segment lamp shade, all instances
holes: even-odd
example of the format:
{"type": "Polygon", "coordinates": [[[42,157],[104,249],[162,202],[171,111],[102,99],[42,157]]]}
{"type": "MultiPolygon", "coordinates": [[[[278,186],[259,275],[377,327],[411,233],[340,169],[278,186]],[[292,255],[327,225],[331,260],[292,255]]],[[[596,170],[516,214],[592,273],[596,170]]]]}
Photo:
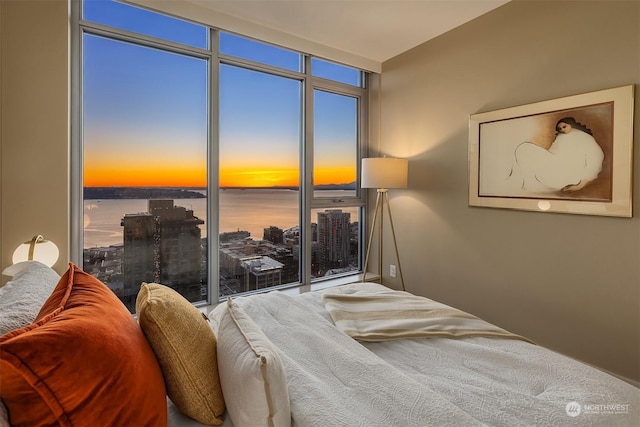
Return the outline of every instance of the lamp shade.
{"type": "Polygon", "coordinates": [[[408,179],[408,159],[383,157],[381,158],[366,158],[362,159],[361,179],[361,188],[406,188],[408,179]]]}
{"type": "Polygon", "coordinates": [[[23,261],[34,260],[38,261],[50,267],[54,265],[59,256],[59,251],[57,247],[53,242],[46,240],[40,235],[36,235],[29,241],[25,242],[16,248],[13,254],[12,261],[15,264],[23,261]]]}

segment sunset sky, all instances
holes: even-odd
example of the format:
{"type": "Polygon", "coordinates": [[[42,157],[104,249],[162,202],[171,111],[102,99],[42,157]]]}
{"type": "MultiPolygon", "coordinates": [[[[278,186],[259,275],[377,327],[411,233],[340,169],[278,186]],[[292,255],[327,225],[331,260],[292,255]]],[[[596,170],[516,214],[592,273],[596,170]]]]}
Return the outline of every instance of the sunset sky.
{"type": "MultiPolygon", "coordinates": [[[[128,44],[92,35],[84,35],[83,129],[84,153],[84,186],[174,186],[205,187],[207,176],[207,64],[204,60],[128,44]]],[[[302,101],[302,86],[299,81],[224,65],[220,68],[220,129],[211,129],[220,134],[220,187],[239,186],[253,187],[298,185],[300,153],[302,101]]],[[[314,184],[347,183],[356,180],[356,136],[355,121],[357,106],[353,98],[315,91],[315,149],[314,184]]],[[[117,26],[145,26],[144,33],[163,36],[161,29],[180,35],[188,44],[203,45],[201,27],[185,23],[171,27],[144,13],[135,10],[134,19],[118,22],[117,26]]],[[[101,8],[101,2],[92,2],[85,13],[90,19],[112,24],[116,18],[101,8]]]]}

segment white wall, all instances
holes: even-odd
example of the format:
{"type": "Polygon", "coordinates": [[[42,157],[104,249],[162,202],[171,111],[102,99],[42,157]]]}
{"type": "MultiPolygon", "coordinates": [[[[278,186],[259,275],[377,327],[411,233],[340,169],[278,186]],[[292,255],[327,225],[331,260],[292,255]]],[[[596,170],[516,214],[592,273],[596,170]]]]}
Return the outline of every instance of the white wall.
{"type": "Polygon", "coordinates": [[[635,380],[640,379],[640,191],[638,166],[640,162],[640,88],[636,88],[635,139],[635,215],[633,219],[518,211],[469,207],[467,166],[468,120],[470,114],[631,84],[640,84],[640,2],[634,1],[514,1],[382,64],[381,152],[410,158],[409,190],[390,191],[407,289],[463,309],[551,348],[635,380]]]}
{"type": "MultiPolygon", "coordinates": [[[[13,251],[20,243],[40,233],[57,244],[60,250],[60,259],[56,265],[57,270],[64,272],[68,258],[69,224],[69,48],[69,28],[68,1],[62,0],[31,1],[0,1],[0,88],[1,98],[0,119],[1,127],[0,134],[1,170],[0,258],[2,270],[10,264],[13,251]]],[[[8,278],[2,276],[2,283],[8,278]]]]}

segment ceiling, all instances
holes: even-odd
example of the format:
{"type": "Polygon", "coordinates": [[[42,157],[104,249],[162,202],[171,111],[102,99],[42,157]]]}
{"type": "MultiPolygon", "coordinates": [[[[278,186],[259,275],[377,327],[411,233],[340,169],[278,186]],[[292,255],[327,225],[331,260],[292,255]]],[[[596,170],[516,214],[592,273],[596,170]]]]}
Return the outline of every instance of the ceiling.
{"type": "Polygon", "coordinates": [[[247,21],[288,34],[381,63],[397,55],[479,16],[509,1],[505,0],[184,0],[217,12],[247,21]]]}

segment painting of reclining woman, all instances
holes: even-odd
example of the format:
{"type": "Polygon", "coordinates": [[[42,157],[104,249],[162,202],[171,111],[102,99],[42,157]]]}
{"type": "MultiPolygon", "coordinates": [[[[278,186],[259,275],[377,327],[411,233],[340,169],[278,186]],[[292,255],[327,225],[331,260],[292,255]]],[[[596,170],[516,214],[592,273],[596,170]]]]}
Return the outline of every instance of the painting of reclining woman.
{"type": "Polygon", "coordinates": [[[570,109],[483,123],[480,127],[479,196],[490,197],[516,197],[600,201],[612,201],[613,103],[604,103],[570,109]]]}

